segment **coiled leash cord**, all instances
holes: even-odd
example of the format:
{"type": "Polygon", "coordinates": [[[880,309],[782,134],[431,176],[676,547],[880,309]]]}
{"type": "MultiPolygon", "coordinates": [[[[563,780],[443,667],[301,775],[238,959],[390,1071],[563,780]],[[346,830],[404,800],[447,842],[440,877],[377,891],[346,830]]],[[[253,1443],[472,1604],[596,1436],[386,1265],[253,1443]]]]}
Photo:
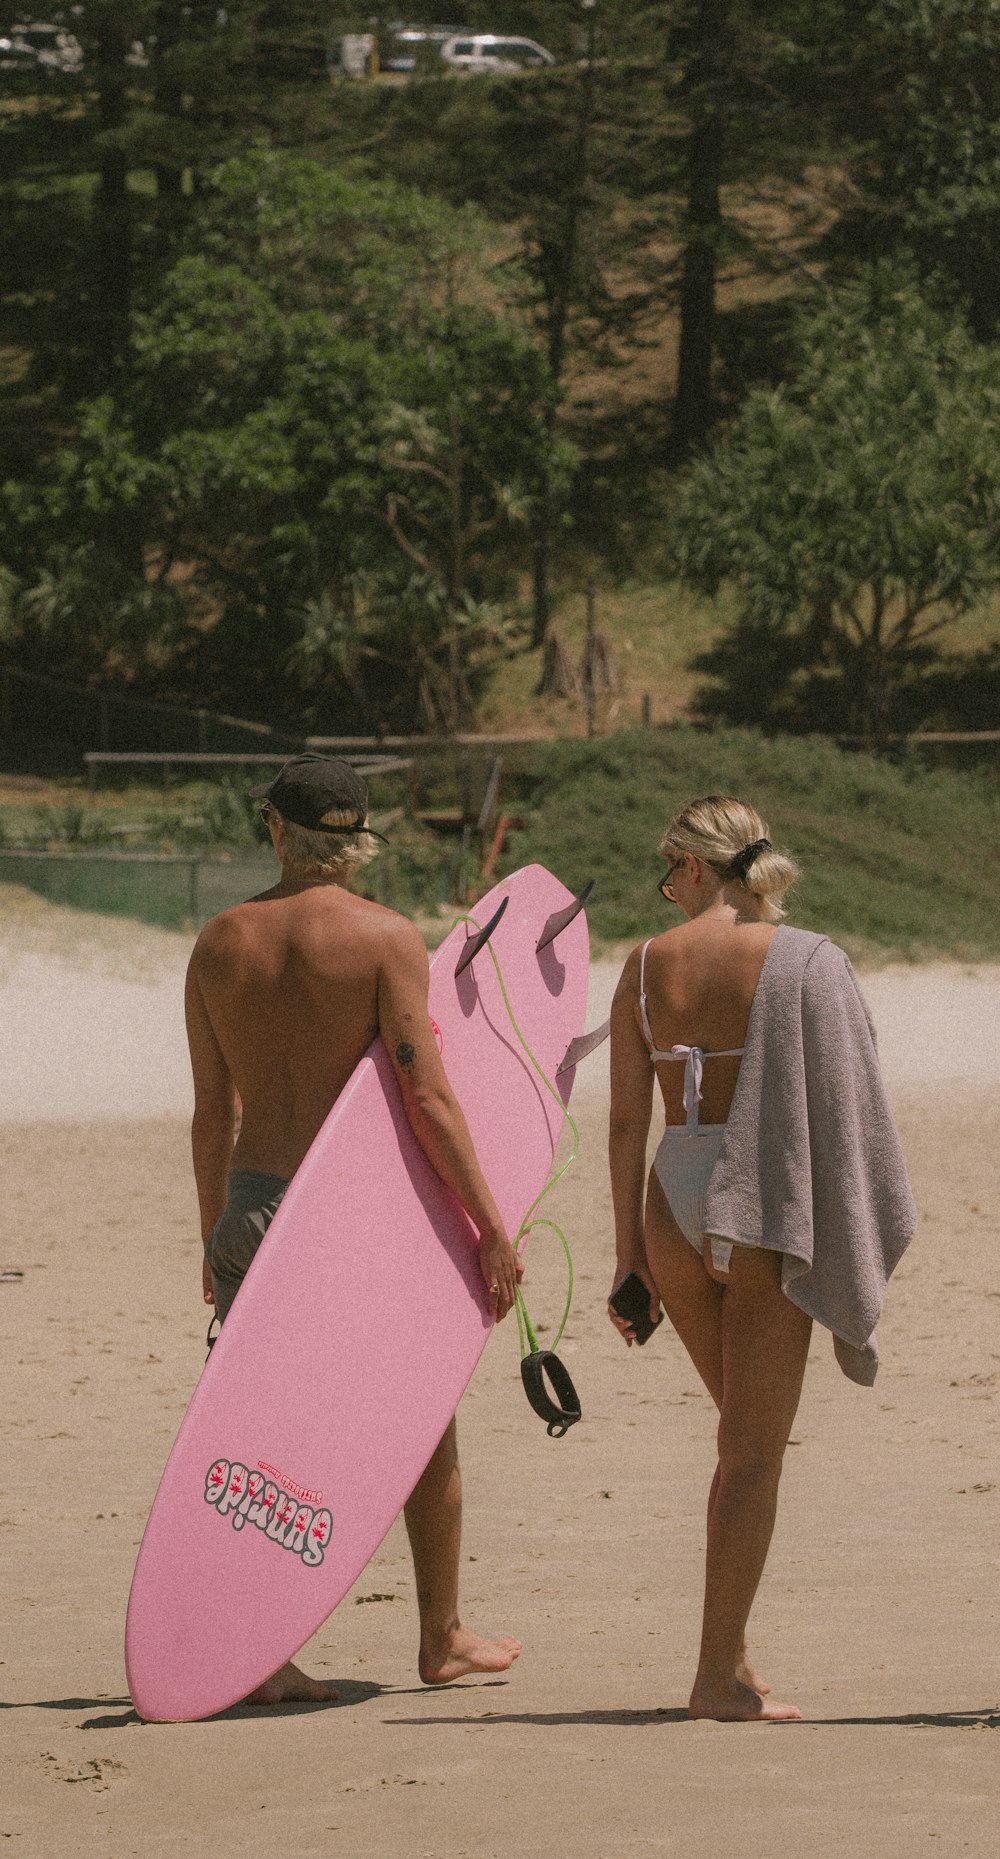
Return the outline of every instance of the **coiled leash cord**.
{"type": "MultiPolygon", "coordinates": [[[[491,942],[484,944],[494,966],[503,1005],[515,1036],[538,1078],[559,1107],[572,1133],[572,1150],[566,1161],[546,1182],[525,1213],[512,1244],[518,1255],[529,1231],[544,1225],[556,1233],[564,1250],[568,1271],[567,1293],[562,1316],[550,1349],[541,1348],[519,1285],[515,1291],[515,1310],[521,1354],[521,1378],[530,1406],[546,1421],[549,1437],[561,1437],[581,1418],[581,1404],[568,1371],[554,1352],[564,1332],[571,1308],[574,1278],[571,1249],[562,1228],[550,1219],[533,1217],[543,1199],[565,1175],[578,1155],[580,1144],[579,1128],[554,1083],[550,1080],[525,1039],[512,1008],[500,964],[491,942]]],[[[466,922],[481,934],[482,927],[471,914],[457,917],[450,928],[466,922]]]]}

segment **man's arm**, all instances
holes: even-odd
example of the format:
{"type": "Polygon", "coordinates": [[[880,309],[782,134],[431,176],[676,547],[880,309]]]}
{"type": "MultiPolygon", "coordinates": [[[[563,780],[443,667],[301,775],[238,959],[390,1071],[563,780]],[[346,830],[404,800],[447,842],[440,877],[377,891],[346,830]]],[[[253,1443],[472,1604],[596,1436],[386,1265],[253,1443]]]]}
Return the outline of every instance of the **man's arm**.
{"type": "MultiPolygon", "coordinates": [[[[197,945],[188,968],[185,992],[185,1017],[193,1077],[195,1102],[192,1123],[192,1156],[200,1214],[202,1244],[204,1249],[227,1200],[227,1176],[236,1134],[236,1090],[209,1018],[198,976],[199,956],[197,945]]],[[[206,1302],[214,1302],[208,1259],[203,1256],[203,1294],[206,1302]]]]}
{"type": "Polygon", "coordinates": [[[509,1312],[524,1268],[508,1240],[502,1221],[479,1164],[462,1110],[448,1081],[430,1023],[428,1006],[429,962],[421,937],[412,925],[401,921],[393,930],[392,941],[380,972],[378,999],[379,1029],[398,1080],[408,1120],[428,1159],[478,1229],[480,1236],[480,1266],[499,1321],[509,1312]]]}

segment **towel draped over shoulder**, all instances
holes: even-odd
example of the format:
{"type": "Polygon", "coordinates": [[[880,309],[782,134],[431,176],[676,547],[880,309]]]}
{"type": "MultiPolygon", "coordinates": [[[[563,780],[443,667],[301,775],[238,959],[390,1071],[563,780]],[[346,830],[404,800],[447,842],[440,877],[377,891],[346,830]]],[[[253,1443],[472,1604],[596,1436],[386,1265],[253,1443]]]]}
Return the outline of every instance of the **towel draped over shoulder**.
{"type": "Polygon", "coordinates": [[[705,1195],[705,1230],[720,1237],[781,1252],[783,1292],[804,1311],[832,1331],[837,1360],[847,1377],[865,1386],[874,1382],[880,1357],[875,1333],[887,1280],[913,1235],[916,1215],[899,1140],[882,1079],[872,1021],[847,955],[824,936],[780,925],[767,952],[750,1014],[744,1052],[721,1153],[705,1195]]]}

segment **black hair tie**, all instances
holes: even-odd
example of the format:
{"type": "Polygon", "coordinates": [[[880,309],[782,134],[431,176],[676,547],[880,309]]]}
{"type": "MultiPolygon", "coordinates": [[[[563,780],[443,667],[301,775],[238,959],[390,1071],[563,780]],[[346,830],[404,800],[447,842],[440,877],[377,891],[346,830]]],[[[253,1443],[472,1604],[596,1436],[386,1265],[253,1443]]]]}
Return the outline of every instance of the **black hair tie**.
{"type": "Polygon", "coordinates": [[[751,867],[760,853],[772,849],[770,839],[762,838],[744,848],[732,861],[725,874],[727,878],[736,878],[744,882],[751,867]]]}

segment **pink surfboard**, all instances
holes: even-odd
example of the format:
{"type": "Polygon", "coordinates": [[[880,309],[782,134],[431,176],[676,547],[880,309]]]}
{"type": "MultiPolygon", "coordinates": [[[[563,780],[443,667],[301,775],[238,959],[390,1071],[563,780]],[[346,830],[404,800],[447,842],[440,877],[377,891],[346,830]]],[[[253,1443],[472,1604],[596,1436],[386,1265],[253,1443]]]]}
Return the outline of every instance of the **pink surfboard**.
{"type": "MultiPolygon", "coordinates": [[[[455,1410],[492,1329],[473,1226],[430,1166],[409,1128],[388,1057],[378,1039],[356,1069],[283,1198],[197,1386],[161,1480],[137,1559],[126,1624],[126,1669],[135,1709],[147,1720],[192,1720],[213,1714],[240,1700],[296,1653],[350,1588],[395,1520],[455,1410]]],[[[438,949],[431,963],[430,1007],[450,1081],[463,1107],[486,1176],[512,1235],[547,1178],[565,1115],[533,1070],[513,1033],[487,947],[455,977],[470,934],[460,924],[438,949]]],[[[570,892],[544,868],[532,865],[504,881],[474,907],[482,925],[508,900],[491,938],[521,1031],[550,1079],[585,1023],[589,937],[582,909],[561,929],[550,921],[575,903],[570,892]],[[535,950],[547,923],[554,940],[535,950]]],[[[565,1103],[574,1076],[570,1069],[557,1079],[565,1103]]]]}

